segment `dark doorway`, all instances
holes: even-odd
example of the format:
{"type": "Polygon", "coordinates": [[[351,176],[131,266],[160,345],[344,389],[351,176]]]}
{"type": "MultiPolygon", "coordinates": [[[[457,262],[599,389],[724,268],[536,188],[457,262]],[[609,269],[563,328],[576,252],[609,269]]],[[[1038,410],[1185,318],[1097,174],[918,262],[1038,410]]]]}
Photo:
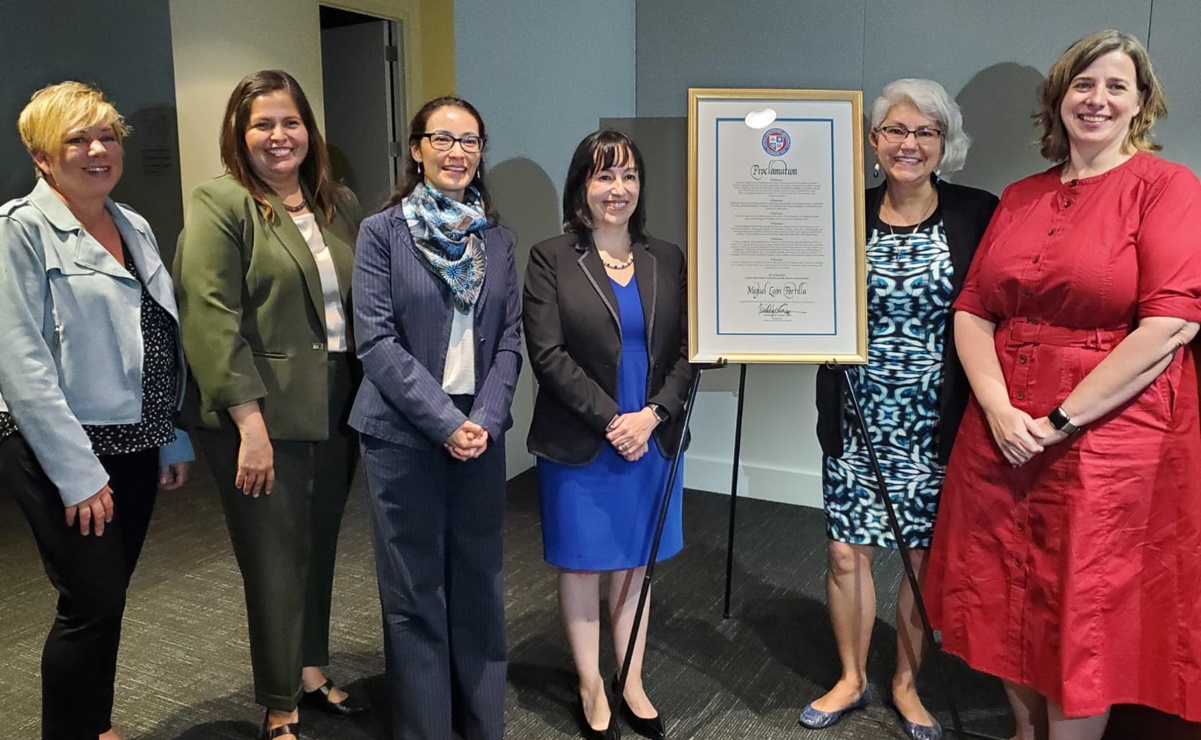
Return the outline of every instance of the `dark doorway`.
{"type": "Polygon", "coordinates": [[[400,22],[321,5],[320,11],[326,140],[329,146],[335,176],[352,189],[368,213],[379,207],[388,197],[396,185],[402,158],[406,121],[402,38],[400,22]]]}

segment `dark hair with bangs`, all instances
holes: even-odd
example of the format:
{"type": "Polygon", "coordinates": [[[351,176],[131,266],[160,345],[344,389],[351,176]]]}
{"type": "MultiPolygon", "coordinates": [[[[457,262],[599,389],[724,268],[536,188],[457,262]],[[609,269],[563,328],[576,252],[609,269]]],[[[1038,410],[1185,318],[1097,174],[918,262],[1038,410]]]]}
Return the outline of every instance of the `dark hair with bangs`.
{"type": "Polygon", "coordinates": [[[273,210],[267,202],[267,193],[272,190],[253,170],[245,140],[252,104],[258,97],[282,90],[287,92],[295,104],[308,135],[308,152],[299,169],[299,181],[308,189],[326,220],[332,221],[339,205],[349,194],[349,190],[334,180],[327,148],[319,130],[312,108],[299,83],[287,72],[280,70],[263,70],[244,77],[232,92],[227,104],[220,135],[220,152],[222,163],[229,174],[248,190],[267,218],[273,218],[273,210]]]}
{"type": "Polygon", "coordinates": [[[645,194],[646,174],[642,155],[632,139],[622,132],[607,129],[594,132],[585,137],[576,148],[568,172],[563,193],[564,231],[582,235],[591,231],[592,227],[591,213],[587,199],[588,182],[593,175],[616,165],[627,164],[631,156],[638,175],[640,184],[638,203],[628,223],[629,234],[644,243],[649,239],[646,230],[645,194]]]}

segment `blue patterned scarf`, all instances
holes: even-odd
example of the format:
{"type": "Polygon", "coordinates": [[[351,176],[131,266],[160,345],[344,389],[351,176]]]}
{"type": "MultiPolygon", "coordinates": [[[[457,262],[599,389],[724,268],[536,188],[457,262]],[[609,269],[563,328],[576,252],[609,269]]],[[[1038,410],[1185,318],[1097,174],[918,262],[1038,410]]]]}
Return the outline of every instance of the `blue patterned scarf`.
{"type": "Polygon", "coordinates": [[[465,314],[471,310],[479,296],[484,280],[486,268],[486,256],[482,239],[478,233],[489,226],[480,194],[474,186],[466,188],[463,202],[456,201],[422,182],[402,202],[403,213],[418,251],[425,259],[428,269],[450,287],[456,309],[465,314]]]}

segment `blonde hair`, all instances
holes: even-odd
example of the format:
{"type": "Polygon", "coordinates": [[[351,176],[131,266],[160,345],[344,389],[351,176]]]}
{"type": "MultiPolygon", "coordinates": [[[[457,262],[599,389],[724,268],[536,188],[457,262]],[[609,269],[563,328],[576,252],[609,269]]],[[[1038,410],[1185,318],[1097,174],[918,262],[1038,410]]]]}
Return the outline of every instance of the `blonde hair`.
{"type": "MultiPolygon", "coordinates": [[[[17,126],[23,143],[31,156],[42,153],[51,157],[59,156],[64,146],[63,138],[68,132],[85,129],[98,125],[111,126],[118,141],[122,142],[131,130],[121,115],[99,89],[80,82],[67,81],[45,87],[33,93],[29,102],[20,113],[17,126]]],[[[35,164],[35,172],[39,178],[44,174],[35,164]]]]}
{"type": "Polygon", "coordinates": [[[1135,84],[1139,94],[1140,112],[1132,118],[1123,147],[1127,151],[1158,151],[1163,148],[1151,140],[1150,130],[1157,119],[1168,115],[1164,90],[1154,70],[1145,47],[1134,35],[1113,30],[1104,30],[1092,34],[1073,43],[1053,65],[1039,90],[1040,109],[1035,118],[1042,131],[1040,150],[1043,157],[1053,162],[1065,161],[1070,153],[1070,144],[1059,110],[1073,80],[1100,57],[1115,51],[1125,53],[1132,61],[1136,74],[1135,84]]]}

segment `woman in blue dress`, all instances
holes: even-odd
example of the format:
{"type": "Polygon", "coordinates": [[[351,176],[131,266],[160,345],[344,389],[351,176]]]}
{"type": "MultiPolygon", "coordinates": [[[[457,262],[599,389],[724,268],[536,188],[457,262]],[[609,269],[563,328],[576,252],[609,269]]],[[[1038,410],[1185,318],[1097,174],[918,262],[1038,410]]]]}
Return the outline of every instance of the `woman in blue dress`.
{"type": "MultiPolygon", "coordinates": [[[[869,363],[850,370],[853,389],[861,403],[891,499],[897,511],[916,574],[922,575],[947,461],[967,400],[968,384],[954,351],[950,308],[998,200],[990,193],[945,182],[937,176],[961,169],[970,143],[958,107],[938,82],[903,78],[887,85],[872,106],[870,141],[877,159],[875,175],[884,174],[884,184],[867,191],[869,363]]],[[[865,447],[858,432],[840,371],[822,368],[817,376],[818,434],[824,454],[824,498],[828,538],[827,598],[842,666],[840,679],[831,690],[801,710],[799,723],[810,728],[828,727],[870,700],[865,666],[876,609],[871,564],[876,547],[897,548],[865,447]]],[[[897,603],[898,652],[890,699],[908,736],[917,740],[937,740],[942,729],[918,697],[914,681],[925,645],[909,582],[903,579],[897,603]]]]}
{"type": "MultiPolygon", "coordinates": [[[[579,679],[579,720],[585,738],[618,738],[599,665],[600,629],[600,573],[610,572],[608,604],[617,661],[623,660],[672,458],[676,452],[692,370],[687,360],[685,263],[678,246],[647,236],[641,190],[645,177],[644,160],[632,140],[617,131],[600,131],[587,136],[576,149],[564,189],[565,234],[533,246],[524,289],[524,323],[531,365],[540,384],[528,441],[530,451],[537,456],[545,559],[560,569],[559,592],[563,621],[579,679]]],[[[643,619],[629,670],[621,711],[630,727],[648,738],[665,738],[664,722],[643,689],[641,670],[647,621],[643,619]]],[[[676,479],[658,560],[670,558],[682,549],[681,474],[676,479]]]]}

